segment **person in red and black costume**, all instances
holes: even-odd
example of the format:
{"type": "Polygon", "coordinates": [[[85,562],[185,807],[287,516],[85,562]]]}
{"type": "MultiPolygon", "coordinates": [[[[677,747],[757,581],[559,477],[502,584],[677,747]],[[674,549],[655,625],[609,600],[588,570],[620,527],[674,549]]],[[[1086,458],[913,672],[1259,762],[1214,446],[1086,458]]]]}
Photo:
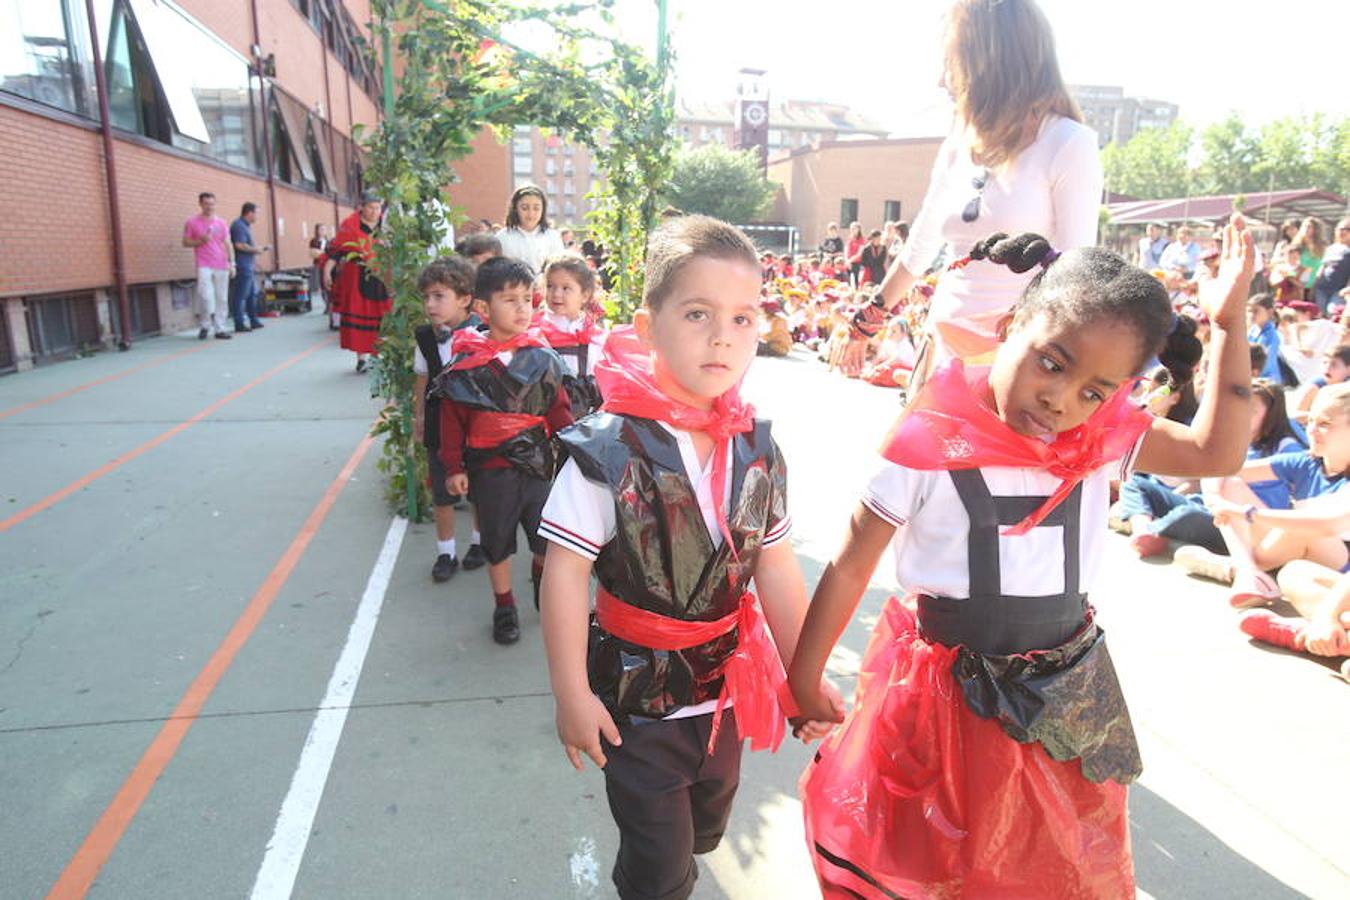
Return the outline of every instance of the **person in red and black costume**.
{"type": "Polygon", "coordinates": [[[541,514],[558,464],[552,435],[573,422],[568,396],[563,386],[564,365],[539,332],[531,329],[533,272],[524,262],[500,256],[484,262],[477,270],[474,293],[486,316],[487,334],[467,328],[454,333],[448,367],[435,379],[433,394],[440,398],[440,457],[447,474],[447,490],[452,494],[467,494],[477,510],[481,546],[489,564],[489,576],[495,598],[493,637],[499,644],[514,644],[520,637],[519,618],[511,585],[511,558],[516,550],[516,531],[523,526],[534,557],[532,571],[536,609],[546,541],[537,535],[541,514]]]}
{"type": "Polygon", "coordinates": [[[342,221],[328,249],[329,265],[337,264],[336,282],[330,272],[325,275],[324,283],[330,289],[330,301],[340,314],[340,347],[357,353],[356,372],[365,372],[370,356],[375,355],[382,319],[392,306],[387,288],[374,270],[375,256],[375,235],[380,223],[383,205],[379,197],[366,192],[358,210],[342,221]]]}
{"type": "MultiPolygon", "coordinates": [[[[753,245],[733,226],[701,215],[669,220],[651,236],[647,251],[644,304],[631,325],[612,330],[596,374],[604,405],[559,436],[570,452],[545,509],[540,533],[549,540],[542,614],[560,740],[572,764],[580,770],[582,752],[603,768],[609,804],[621,837],[612,877],[622,900],[688,898],[699,873],[694,856],[714,850],[723,836],[739,781],[741,742],[749,737],[752,749],[776,748],[785,734],[788,703],[783,662],[791,659],[807,598],[791,545],[784,459],[769,429],[739,397],[738,385],[755,355],[758,338],[759,265],[753,245]],[[591,573],[599,580],[594,615],[589,615],[591,573]]],[[[821,723],[799,722],[799,737],[819,737],[829,728],[821,723]]]]}

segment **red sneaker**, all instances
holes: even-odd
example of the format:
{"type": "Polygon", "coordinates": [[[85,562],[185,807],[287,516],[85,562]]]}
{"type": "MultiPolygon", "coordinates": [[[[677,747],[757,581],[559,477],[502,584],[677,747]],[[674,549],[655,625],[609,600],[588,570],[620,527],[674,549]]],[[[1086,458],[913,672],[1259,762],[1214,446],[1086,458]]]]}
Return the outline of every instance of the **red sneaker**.
{"type": "Polygon", "coordinates": [[[1254,639],[1290,650],[1301,651],[1299,636],[1301,629],[1299,624],[1302,620],[1281,617],[1267,609],[1255,609],[1244,614],[1240,620],[1240,627],[1243,632],[1254,639]]]}

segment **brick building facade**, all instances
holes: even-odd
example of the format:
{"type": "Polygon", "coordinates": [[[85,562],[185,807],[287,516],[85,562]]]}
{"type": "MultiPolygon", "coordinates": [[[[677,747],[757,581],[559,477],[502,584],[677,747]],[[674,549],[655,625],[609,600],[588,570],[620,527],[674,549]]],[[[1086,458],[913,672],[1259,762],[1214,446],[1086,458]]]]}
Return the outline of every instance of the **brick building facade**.
{"type": "MultiPolygon", "coordinates": [[[[351,210],[362,186],[359,154],[350,138],[353,123],[372,125],[379,120],[379,71],[367,45],[370,0],[94,0],[110,110],[124,256],[134,334],[169,332],[193,326],[193,252],[180,244],[184,221],[195,213],[199,191],[216,193],[218,214],[229,222],[246,200],[258,204],[255,241],[276,248],[259,258],[259,271],[308,268],[308,242],[320,222],[332,227],[351,210]]],[[[114,341],[118,314],[111,217],[89,27],[83,0],[29,0],[0,7],[0,177],[6,186],[8,215],[0,221],[0,372],[114,341]]]]}
{"type": "Polygon", "coordinates": [[[859,221],[865,231],[881,227],[886,220],[912,221],[922,202],[942,138],[891,139],[824,141],[815,146],[803,147],[770,159],[767,178],[779,186],[772,217],[775,221],[797,227],[800,247],[808,250],[816,247],[825,235],[826,224],[834,220],[845,231],[850,221],[859,221]]]}

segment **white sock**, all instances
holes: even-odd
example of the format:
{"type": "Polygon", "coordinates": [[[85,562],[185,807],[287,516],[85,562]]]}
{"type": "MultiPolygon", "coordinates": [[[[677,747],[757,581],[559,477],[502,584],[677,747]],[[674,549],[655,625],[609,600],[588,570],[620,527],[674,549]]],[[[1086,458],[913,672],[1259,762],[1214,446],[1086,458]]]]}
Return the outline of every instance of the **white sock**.
{"type": "Polygon", "coordinates": [[[448,555],[454,557],[456,554],[456,541],[453,537],[447,540],[437,540],[438,555],[448,555]]]}
{"type": "Polygon", "coordinates": [[[471,541],[472,544],[479,544],[481,539],[480,533],[478,529],[474,529],[472,532],[471,541]]]}

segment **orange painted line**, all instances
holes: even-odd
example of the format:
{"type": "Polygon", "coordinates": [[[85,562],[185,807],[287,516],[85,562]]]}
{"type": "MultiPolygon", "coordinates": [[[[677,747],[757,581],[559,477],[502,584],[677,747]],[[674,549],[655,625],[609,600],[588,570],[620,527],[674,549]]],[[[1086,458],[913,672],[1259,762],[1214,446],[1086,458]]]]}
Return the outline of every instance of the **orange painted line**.
{"type": "Polygon", "coordinates": [[[0,412],[0,420],[45,405],[55,402],[81,392],[160,365],[204,350],[209,345],[201,345],[170,354],[106,376],[52,395],[0,412]]]}
{"type": "Polygon", "coordinates": [[[90,472],[52,494],[1,521],[0,534],[52,506],[70,495],[140,456],[214,413],[243,394],[331,342],[331,336],[315,344],[212,403],[186,420],[90,472]]]}
{"type": "Polygon", "coordinates": [[[157,781],[178,750],[192,724],[241,649],[259,625],[375,439],[371,434],[365,435],[269,574],[179,701],[172,713],[66,866],[47,896],[48,900],[83,899],[157,781]]]}

